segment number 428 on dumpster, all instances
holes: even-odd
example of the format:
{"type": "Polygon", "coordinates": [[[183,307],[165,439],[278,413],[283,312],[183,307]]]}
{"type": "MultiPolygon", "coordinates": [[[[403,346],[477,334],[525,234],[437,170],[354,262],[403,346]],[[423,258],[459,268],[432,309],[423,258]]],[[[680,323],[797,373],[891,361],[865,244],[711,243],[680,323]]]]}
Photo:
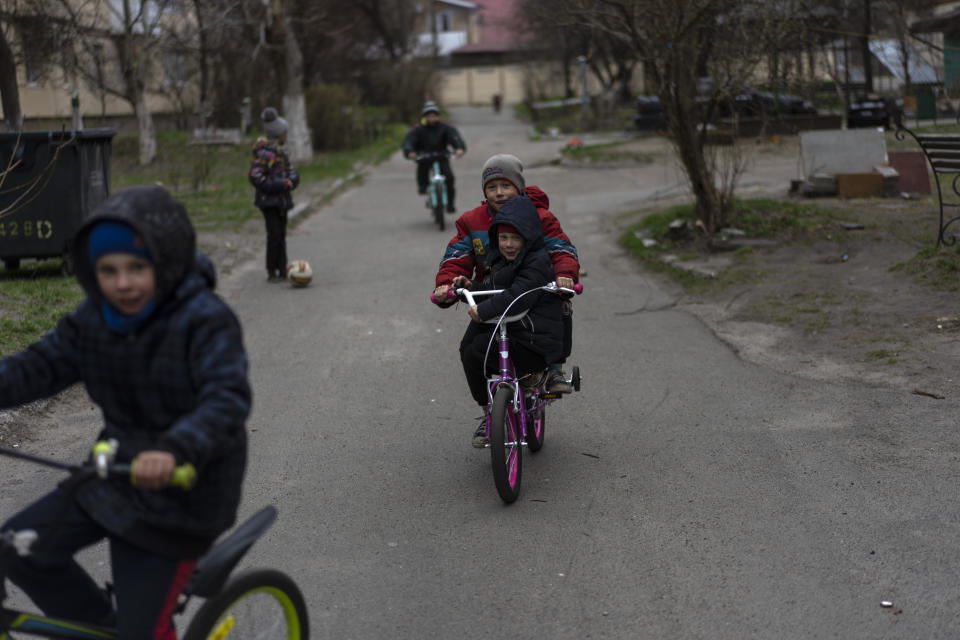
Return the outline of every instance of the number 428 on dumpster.
{"type": "Polygon", "coordinates": [[[41,239],[47,239],[52,236],[53,226],[49,220],[4,221],[0,220],[0,237],[35,237],[41,239]]]}

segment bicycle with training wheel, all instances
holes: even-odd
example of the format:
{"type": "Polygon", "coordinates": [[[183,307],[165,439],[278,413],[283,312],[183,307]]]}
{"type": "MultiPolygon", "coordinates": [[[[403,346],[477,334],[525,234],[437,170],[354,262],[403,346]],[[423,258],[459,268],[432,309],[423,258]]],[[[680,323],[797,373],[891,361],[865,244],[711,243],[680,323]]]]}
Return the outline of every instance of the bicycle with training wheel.
{"type": "MultiPolygon", "coordinates": [[[[505,503],[513,503],[519,495],[522,475],[523,447],[536,454],[544,445],[547,405],[562,398],[562,394],[548,392],[545,387],[549,369],[525,373],[517,372],[510,356],[508,324],[519,320],[526,315],[527,310],[509,316],[510,305],[502,316],[484,322],[496,325],[488,347],[488,353],[494,342],[498,344],[499,360],[499,371],[488,378],[488,405],[484,419],[494,481],[498,494],[505,503]]],[[[504,290],[471,291],[465,288],[454,288],[447,293],[450,298],[455,297],[471,305],[476,304],[475,298],[500,293],[504,290]]],[[[581,294],[583,285],[577,283],[572,290],[553,283],[533,289],[518,296],[511,305],[523,296],[535,291],[544,291],[555,294],[581,294]]],[[[573,366],[569,382],[578,393],[582,387],[579,366],[573,366]]]]}
{"type": "MultiPolygon", "coordinates": [[[[284,640],[308,640],[309,622],[305,601],[297,584],[283,572],[268,568],[254,568],[233,574],[234,569],[249,549],[276,520],[277,510],[268,506],[261,509],[211,548],[196,564],[193,575],[180,597],[174,614],[182,614],[194,597],[203,600],[182,637],[186,640],[241,640],[249,638],[284,640]]],[[[6,640],[11,632],[56,639],[93,640],[117,640],[117,631],[112,628],[50,617],[8,608],[3,604],[6,599],[5,582],[7,567],[12,554],[27,555],[38,539],[35,531],[0,531],[0,640],[6,640]]],[[[17,458],[65,471],[70,475],[60,486],[64,489],[63,504],[68,506],[83,484],[113,478],[131,478],[131,465],[113,463],[114,442],[97,444],[90,464],[73,465],[0,447],[0,455],[17,458]]],[[[187,491],[196,474],[191,465],[177,467],[172,484],[187,491]]],[[[55,524],[45,536],[57,534],[55,524]]]]}
{"type": "Polygon", "coordinates": [[[441,159],[447,158],[451,154],[445,152],[429,152],[418,154],[416,159],[418,163],[432,161],[430,169],[426,204],[427,208],[431,210],[431,214],[440,231],[445,230],[445,220],[444,215],[449,203],[446,181],[446,177],[441,168],[441,159]]]}

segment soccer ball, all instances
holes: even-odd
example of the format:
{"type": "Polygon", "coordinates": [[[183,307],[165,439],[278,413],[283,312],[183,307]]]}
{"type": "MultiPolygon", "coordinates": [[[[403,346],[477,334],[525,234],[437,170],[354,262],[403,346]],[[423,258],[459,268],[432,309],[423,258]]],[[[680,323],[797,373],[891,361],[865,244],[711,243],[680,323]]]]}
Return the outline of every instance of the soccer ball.
{"type": "Polygon", "coordinates": [[[308,285],[312,279],[312,270],[308,262],[304,260],[296,260],[289,263],[286,268],[286,277],[291,284],[296,287],[303,287],[308,285]]]}

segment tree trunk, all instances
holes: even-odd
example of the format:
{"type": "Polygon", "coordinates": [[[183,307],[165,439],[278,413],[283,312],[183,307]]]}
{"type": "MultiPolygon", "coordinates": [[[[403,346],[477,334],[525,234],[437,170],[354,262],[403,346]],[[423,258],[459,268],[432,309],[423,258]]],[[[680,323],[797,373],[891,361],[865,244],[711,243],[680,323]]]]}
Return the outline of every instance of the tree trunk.
{"type": "Polygon", "coordinates": [[[16,76],[16,66],[13,55],[4,33],[0,29],[0,103],[3,109],[5,124],[10,131],[17,131],[22,128],[23,118],[20,104],[19,93],[16,76]]]}
{"type": "Polygon", "coordinates": [[[156,158],[156,140],[154,127],[151,113],[146,103],[145,93],[141,88],[135,89],[134,107],[136,115],[138,128],[139,154],[139,164],[142,166],[148,165],[156,158]]]}
{"type": "Polygon", "coordinates": [[[292,163],[305,163],[312,160],[313,152],[307,118],[303,86],[303,59],[301,50],[288,15],[285,12],[281,19],[282,27],[284,34],[285,70],[285,83],[282,104],[283,113],[289,124],[289,129],[286,147],[292,163]]]}

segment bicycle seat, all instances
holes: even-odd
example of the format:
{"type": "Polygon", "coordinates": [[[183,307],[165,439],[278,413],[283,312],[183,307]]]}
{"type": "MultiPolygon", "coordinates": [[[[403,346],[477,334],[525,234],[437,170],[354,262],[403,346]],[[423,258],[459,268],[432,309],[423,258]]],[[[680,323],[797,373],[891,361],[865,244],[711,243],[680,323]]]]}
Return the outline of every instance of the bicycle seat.
{"type": "Polygon", "coordinates": [[[184,591],[185,595],[195,595],[205,598],[211,597],[218,592],[239,561],[251,547],[276,520],[277,510],[272,506],[266,506],[250,517],[225,538],[218,542],[198,560],[192,576],[184,591]]]}

